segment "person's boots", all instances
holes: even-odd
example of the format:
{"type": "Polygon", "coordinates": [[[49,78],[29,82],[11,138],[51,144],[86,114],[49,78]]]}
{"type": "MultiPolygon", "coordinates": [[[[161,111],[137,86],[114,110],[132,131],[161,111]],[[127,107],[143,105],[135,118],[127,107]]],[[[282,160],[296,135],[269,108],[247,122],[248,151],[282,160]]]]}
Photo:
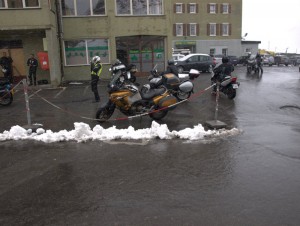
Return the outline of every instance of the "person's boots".
{"type": "Polygon", "coordinates": [[[95,98],[95,102],[100,102],[100,98],[98,93],[95,92],[94,94],[95,98]]]}

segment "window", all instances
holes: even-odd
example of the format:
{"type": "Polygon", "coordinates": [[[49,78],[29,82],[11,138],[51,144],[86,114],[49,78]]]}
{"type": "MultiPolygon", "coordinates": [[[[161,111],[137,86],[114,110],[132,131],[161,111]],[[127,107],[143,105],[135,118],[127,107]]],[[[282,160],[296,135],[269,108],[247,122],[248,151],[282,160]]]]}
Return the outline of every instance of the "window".
{"type": "Polygon", "coordinates": [[[216,23],[210,23],[208,29],[209,27],[209,36],[216,36],[216,23]]]}
{"type": "Polygon", "coordinates": [[[210,50],[210,54],[211,56],[215,55],[216,50],[214,49],[216,48],[211,48],[210,50]]]}
{"type": "Polygon", "coordinates": [[[228,49],[227,48],[223,48],[222,51],[222,55],[227,56],[228,52],[228,49]]]}
{"type": "Polygon", "coordinates": [[[162,15],[163,13],[163,6],[162,4],[163,0],[116,0],[116,11],[117,15],[162,15]]]}
{"type": "Polygon", "coordinates": [[[229,4],[228,3],[225,3],[221,4],[221,13],[226,14],[230,13],[229,12],[229,4]]]}
{"type": "Polygon", "coordinates": [[[175,13],[183,13],[183,4],[181,3],[176,3],[175,6],[175,13]]]}
{"type": "Polygon", "coordinates": [[[212,3],[208,4],[208,11],[210,14],[214,14],[217,13],[217,5],[215,3],[212,3]]]}
{"type": "Polygon", "coordinates": [[[188,10],[189,8],[189,13],[197,13],[197,4],[195,3],[190,3],[189,6],[188,10]]]}
{"type": "Polygon", "coordinates": [[[0,0],[0,8],[27,8],[40,7],[39,2],[39,0],[0,0]]]}
{"type": "Polygon", "coordinates": [[[100,56],[101,58],[101,62],[104,63],[109,63],[109,57],[108,40],[106,39],[89,39],[87,40],[75,40],[65,41],[64,43],[65,49],[64,47],[65,53],[65,61],[66,65],[70,66],[75,65],[85,65],[89,64],[92,57],[96,55],[100,56]]]}
{"type": "Polygon", "coordinates": [[[190,36],[197,36],[197,24],[193,23],[192,23],[190,24],[189,25],[189,29],[190,27],[189,32],[190,36]]]}
{"type": "Polygon", "coordinates": [[[222,26],[222,36],[229,36],[229,24],[227,23],[223,23],[222,26]]]}
{"type": "Polygon", "coordinates": [[[65,16],[86,16],[101,15],[105,15],[105,0],[62,0],[61,5],[62,3],[62,14],[65,16]]]}
{"type": "Polygon", "coordinates": [[[183,25],[181,22],[180,24],[176,24],[176,36],[183,36],[183,25]]]}

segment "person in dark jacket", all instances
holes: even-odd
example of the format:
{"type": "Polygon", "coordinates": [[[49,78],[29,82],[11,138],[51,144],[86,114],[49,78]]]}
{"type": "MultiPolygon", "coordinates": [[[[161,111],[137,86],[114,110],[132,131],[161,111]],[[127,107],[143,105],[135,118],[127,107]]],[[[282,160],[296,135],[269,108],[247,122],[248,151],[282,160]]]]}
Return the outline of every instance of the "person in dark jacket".
{"type": "Polygon", "coordinates": [[[27,66],[29,66],[29,76],[30,84],[28,85],[32,86],[34,84],[35,87],[36,85],[36,73],[38,65],[38,62],[36,58],[35,60],[34,54],[31,54],[29,59],[27,61],[27,66]]]}
{"type": "Polygon", "coordinates": [[[3,56],[0,59],[0,64],[2,68],[2,72],[3,72],[5,78],[9,80],[10,83],[13,83],[13,75],[12,71],[13,73],[12,63],[13,61],[11,57],[9,55],[8,57],[6,52],[3,52],[3,56]]]}
{"type": "Polygon", "coordinates": [[[178,77],[179,76],[178,74],[178,70],[176,66],[175,67],[175,63],[174,60],[168,60],[168,65],[166,70],[165,73],[172,73],[178,77]]]}
{"type": "Polygon", "coordinates": [[[257,52],[255,59],[256,57],[256,61],[257,65],[261,71],[262,74],[263,72],[263,68],[262,67],[263,61],[262,56],[258,53],[257,52]]]}
{"type": "Polygon", "coordinates": [[[212,81],[221,81],[223,80],[225,76],[231,75],[231,71],[232,73],[234,70],[234,66],[229,62],[229,58],[227,56],[223,56],[225,57],[222,57],[222,63],[213,70],[214,74],[212,81]]]}
{"type": "Polygon", "coordinates": [[[101,58],[98,56],[94,56],[91,62],[91,88],[95,98],[95,102],[99,102],[100,100],[100,98],[97,87],[100,75],[101,75],[102,69],[101,58]]]}

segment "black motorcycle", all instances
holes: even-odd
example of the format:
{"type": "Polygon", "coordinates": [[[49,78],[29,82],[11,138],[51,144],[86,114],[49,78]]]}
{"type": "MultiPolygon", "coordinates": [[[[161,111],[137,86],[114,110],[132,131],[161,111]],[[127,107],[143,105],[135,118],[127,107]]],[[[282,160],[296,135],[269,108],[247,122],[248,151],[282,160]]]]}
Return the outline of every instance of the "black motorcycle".
{"type": "Polygon", "coordinates": [[[112,65],[109,70],[110,71],[111,71],[114,76],[118,71],[122,71],[121,72],[126,81],[128,81],[132,83],[134,83],[136,82],[136,78],[135,73],[138,71],[136,65],[132,64],[130,64],[127,66],[121,62],[121,61],[117,59],[112,65]]]}
{"type": "Polygon", "coordinates": [[[12,86],[8,79],[4,78],[5,79],[1,78],[0,81],[0,105],[6,106],[10,105],[13,101],[13,91],[12,86]]]}
{"type": "Polygon", "coordinates": [[[149,74],[148,79],[150,83],[151,88],[157,88],[157,86],[163,85],[168,88],[171,93],[180,101],[185,100],[189,98],[193,92],[193,83],[189,80],[191,79],[192,80],[196,78],[201,74],[198,70],[191,69],[190,74],[189,72],[188,76],[183,76],[181,79],[175,75],[171,73],[158,73],[157,68],[157,63],[151,71],[150,72],[150,76],[149,74]]]}
{"type": "Polygon", "coordinates": [[[257,58],[256,60],[255,55],[251,55],[247,61],[247,73],[250,74],[254,71],[255,74],[258,74],[260,70],[261,72],[262,73],[263,73],[262,64],[261,62],[257,62],[257,58]]]}
{"type": "Polygon", "coordinates": [[[224,75],[220,74],[216,76],[215,75],[213,71],[211,81],[212,84],[217,84],[213,87],[213,91],[216,92],[217,90],[217,85],[219,85],[219,91],[225,94],[228,98],[229,99],[234,99],[236,95],[236,91],[239,87],[240,83],[238,82],[237,81],[237,77],[230,75],[224,75]]]}

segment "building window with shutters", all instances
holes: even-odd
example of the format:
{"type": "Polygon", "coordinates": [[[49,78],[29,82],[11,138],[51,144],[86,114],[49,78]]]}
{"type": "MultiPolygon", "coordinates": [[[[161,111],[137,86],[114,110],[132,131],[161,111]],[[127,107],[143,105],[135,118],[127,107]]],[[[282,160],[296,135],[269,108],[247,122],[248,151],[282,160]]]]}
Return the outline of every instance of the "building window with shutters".
{"type": "Polygon", "coordinates": [[[222,31],[221,29],[222,33],[222,36],[229,36],[229,24],[228,23],[224,23],[221,25],[222,31]]]}
{"type": "Polygon", "coordinates": [[[181,3],[176,3],[175,6],[175,13],[183,13],[183,4],[181,3]]]}
{"type": "Polygon", "coordinates": [[[176,36],[183,36],[183,24],[182,23],[178,23],[175,25],[176,31],[176,36]]]}
{"type": "Polygon", "coordinates": [[[209,31],[208,32],[209,36],[216,36],[216,26],[217,28],[216,23],[210,23],[208,27],[209,31]]]}
{"type": "Polygon", "coordinates": [[[189,35],[192,36],[197,36],[197,24],[195,23],[190,23],[189,26],[189,35]]]}
{"type": "Polygon", "coordinates": [[[197,13],[197,4],[195,3],[190,3],[188,6],[189,13],[193,14],[196,13],[197,13]]]}
{"type": "Polygon", "coordinates": [[[208,4],[208,12],[211,14],[216,14],[217,12],[217,7],[216,3],[212,3],[208,4]]]}
{"type": "Polygon", "coordinates": [[[221,4],[221,13],[226,14],[230,13],[229,12],[229,4],[228,3],[225,3],[221,4]]]}

